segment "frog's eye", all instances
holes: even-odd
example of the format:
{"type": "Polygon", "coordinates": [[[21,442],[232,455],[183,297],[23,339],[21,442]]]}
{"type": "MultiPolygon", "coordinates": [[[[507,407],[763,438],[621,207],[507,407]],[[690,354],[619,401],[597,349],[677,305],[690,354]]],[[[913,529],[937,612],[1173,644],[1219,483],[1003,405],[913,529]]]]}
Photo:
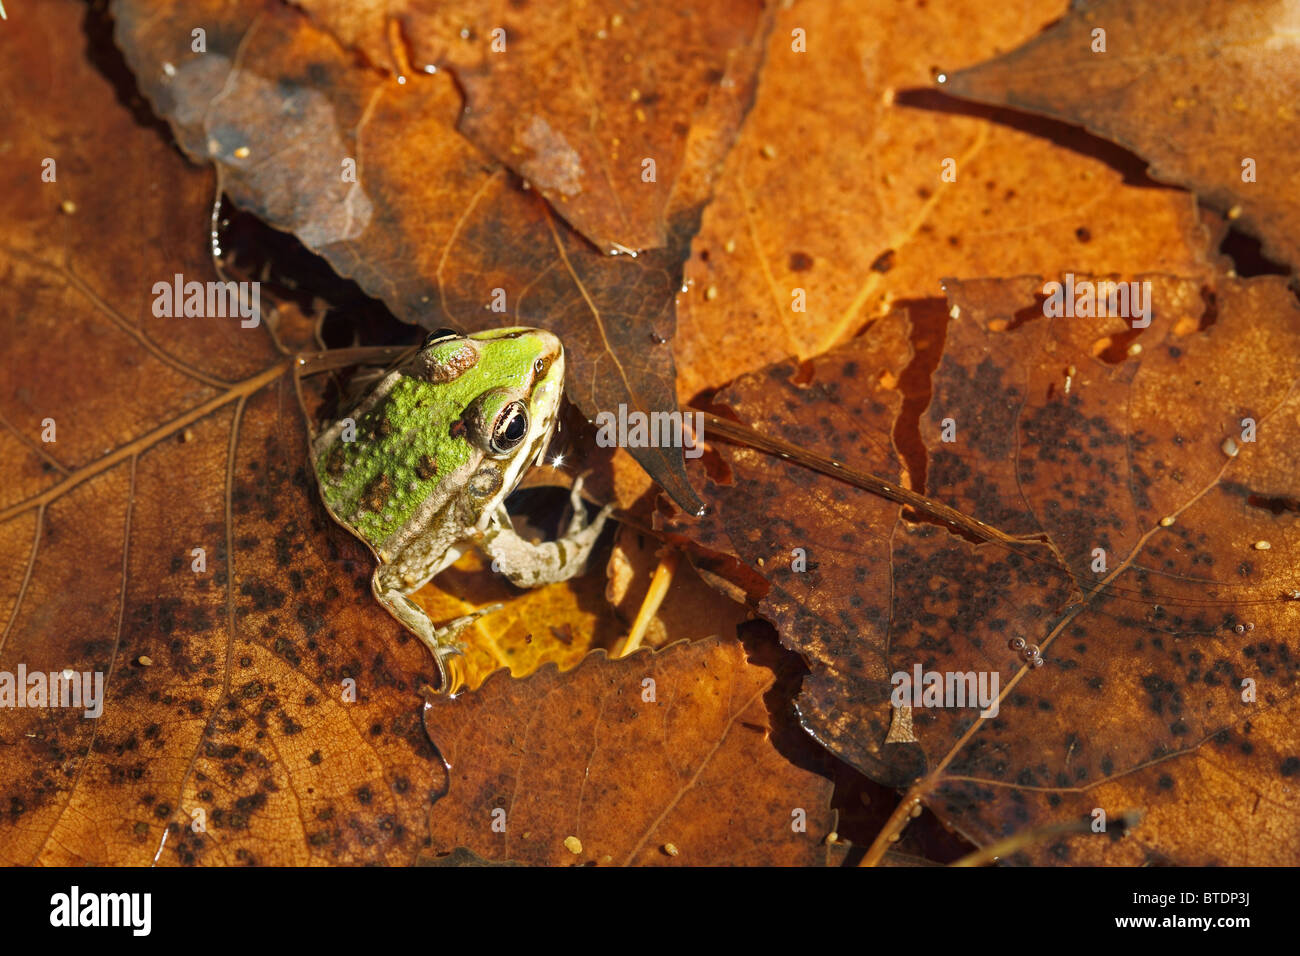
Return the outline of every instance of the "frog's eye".
{"type": "Polygon", "coordinates": [[[489,442],[491,450],[494,454],[503,455],[513,451],[527,436],[529,428],[528,410],[521,401],[512,401],[503,408],[494,421],[489,442]]]}
{"type": "Polygon", "coordinates": [[[448,328],[442,328],[429,333],[425,338],[421,347],[426,349],[437,342],[452,338],[459,337],[460,333],[455,330],[448,328]]]}

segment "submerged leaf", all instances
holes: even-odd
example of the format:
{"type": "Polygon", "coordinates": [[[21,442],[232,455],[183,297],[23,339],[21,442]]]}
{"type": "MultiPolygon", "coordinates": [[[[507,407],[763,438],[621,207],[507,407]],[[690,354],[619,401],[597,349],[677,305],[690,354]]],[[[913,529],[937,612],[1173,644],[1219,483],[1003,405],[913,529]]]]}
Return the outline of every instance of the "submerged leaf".
{"type": "MultiPolygon", "coordinates": [[[[1295,533],[1295,431],[1300,412],[1294,356],[1300,348],[1300,310],[1279,279],[1221,282],[1210,315],[1199,283],[1152,277],[1152,322],[1134,338],[1128,322],[1113,318],[1045,318],[1034,299],[1036,280],[950,282],[954,317],[923,426],[929,494],[1008,533],[1043,536],[1043,543],[971,541],[931,523],[913,523],[885,499],[749,450],[722,449],[733,479],[707,488],[720,513],[696,529],[679,520],[674,527],[716,551],[734,553],[767,580],[759,606],[813,669],[797,702],[806,728],[838,755],[884,783],[910,785],[945,819],[979,844],[1062,815],[1146,808],[1149,820],[1134,838],[1053,845],[1054,858],[1082,862],[1289,860],[1300,845],[1300,830],[1290,828],[1244,855],[1229,832],[1181,812],[1182,806],[1216,801],[1205,767],[1218,766],[1264,799],[1284,800],[1298,740],[1284,724],[1300,675],[1300,645],[1294,638],[1300,538],[1295,533]],[[973,700],[895,711],[890,696],[915,670],[972,676],[1000,697],[996,714],[982,719],[973,700]],[[1035,667],[1016,646],[1037,645],[1046,664],[1035,667]],[[1258,700],[1242,700],[1248,678],[1258,700]],[[911,726],[889,733],[900,716],[911,726]]],[[[905,329],[891,316],[861,338],[801,367],[787,363],[743,379],[718,399],[760,430],[832,455],[852,467],[898,478],[889,436],[900,399],[879,384],[906,360],[905,329]]]]}

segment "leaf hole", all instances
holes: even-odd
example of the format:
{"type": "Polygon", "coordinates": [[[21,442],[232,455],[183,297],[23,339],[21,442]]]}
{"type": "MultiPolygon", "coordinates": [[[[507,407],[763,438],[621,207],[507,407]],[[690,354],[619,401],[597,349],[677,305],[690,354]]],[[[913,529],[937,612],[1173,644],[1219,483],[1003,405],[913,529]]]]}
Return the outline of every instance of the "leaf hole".
{"type": "Polygon", "coordinates": [[[1204,304],[1204,309],[1198,327],[1198,331],[1204,332],[1216,323],[1218,316],[1218,310],[1217,297],[1214,291],[1207,286],[1201,286],[1200,294],[1204,304]]]}
{"type": "Polygon", "coordinates": [[[1300,498],[1285,496],[1268,496],[1256,494],[1250,494],[1247,499],[1248,505],[1268,511],[1275,515],[1291,512],[1300,512],[1300,498]]]}
{"type": "Polygon", "coordinates": [[[893,442],[901,458],[913,488],[924,490],[928,471],[928,454],[921,435],[920,420],[932,398],[933,376],[941,360],[949,321],[948,304],[944,298],[899,299],[895,306],[906,311],[909,324],[913,358],[899,376],[897,387],[904,399],[894,425],[893,442]]]}
{"type": "Polygon", "coordinates": [[[1263,252],[1260,240],[1234,226],[1228,229],[1219,247],[1219,252],[1231,259],[1235,273],[1240,277],[1245,278],[1263,275],[1289,275],[1290,271],[1287,267],[1267,257],[1263,252]]]}
{"type": "Polygon", "coordinates": [[[1120,364],[1129,357],[1129,350],[1132,344],[1141,335],[1142,329],[1130,329],[1120,333],[1100,338],[1093,343],[1092,352],[1094,356],[1109,364],[1114,365],[1120,364]]]}
{"type": "Polygon", "coordinates": [[[806,359],[801,361],[795,372],[790,379],[790,383],[798,387],[804,388],[811,384],[815,376],[815,366],[812,359],[806,359]]]}

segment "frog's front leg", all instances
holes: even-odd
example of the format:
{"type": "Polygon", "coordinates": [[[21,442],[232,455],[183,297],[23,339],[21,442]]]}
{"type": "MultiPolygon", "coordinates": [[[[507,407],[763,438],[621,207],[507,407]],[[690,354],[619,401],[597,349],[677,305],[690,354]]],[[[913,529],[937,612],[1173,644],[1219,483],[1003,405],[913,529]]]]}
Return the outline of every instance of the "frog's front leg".
{"type": "Polygon", "coordinates": [[[517,587],[535,587],[564,581],[584,571],[589,557],[613,508],[611,504],[605,506],[591,523],[587,525],[585,506],[581,497],[582,477],[574,481],[570,497],[573,515],[566,533],[562,538],[539,543],[529,542],[514,531],[503,506],[495,522],[484,533],[483,548],[494,561],[494,567],[502,572],[517,587]]]}
{"type": "Polygon", "coordinates": [[[432,653],[439,671],[440,689],[445,693],[454,692],[461,681],[452,675],[454,668],[450,660],[463,652],[455,640],[457,635],[482,615],[500,609],[503,605],[499,603],[492,604],[442,625],[436,625],[423,609],[407,596],[424,585],[425,580],[414,586],[406,586],[396,574],[392,566],[381,565],[372,576],[372,590],[377,600],[388,612],[417,636],[432,653]]]}

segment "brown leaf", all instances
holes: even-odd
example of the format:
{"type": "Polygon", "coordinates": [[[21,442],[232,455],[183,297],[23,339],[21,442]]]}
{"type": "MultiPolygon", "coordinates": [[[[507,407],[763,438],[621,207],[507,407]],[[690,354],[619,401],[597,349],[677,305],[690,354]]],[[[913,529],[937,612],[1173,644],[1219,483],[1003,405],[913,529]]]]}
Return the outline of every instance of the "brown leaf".
{"type": "Polygon", "coordinates": [[[425,725],[449,767],[449,789],[429,813],[435,854],[463,845],[481,858],[539,864],[825,864],[824,839],[834,827],[830,780],[783,757],[763,698],[779,677],[768,666],[747,660],[743,647],[734,640],[712,639],[611,660],[596,654],[565,674],[548,665],[522,681],[495,674],[474,694],[456,700],[434,699],[425,710],[425,725]]]}
{"type": "Polygon", "coordinates": [[[955,96],[1037,112],[1083,126],[1147,158],[1155,178],[1183,185],[1261,238],[1266,253],[1293,266],[1300,265],[1300,201],[1293,185],[1300,176],[1300,155],[1295,134],[1300,93],[1300,55],[1294,42],[1295,8],[1283,0],[1199,0],[1177,3],[1096,0],[1075,3],[1069,14],[1030,42],[996,59],[954,74],[942,88],[955,96]],[[1254,170],[1247,181],[1244,165],[1248,159],[1254,170]],[[1093,51],[1103,41],[1104,52],[1093,51]]]}
{"type": "Polygon", "coordinates": [[[678,394],[685,401],[789,355],[810,358],[848,339],[903,300],[940,296],[943,276],[1164,272],[1187,276],[1203,274],[1206,239],[1191,196],[1173,189],[1153,189],[1123,152],[1063,124],[963,104],[928,91],[935,71],[980,61],[1025,38],[1061,14],[1061,0],[998,4],[975,0],[922,4],[853,0],[824,0],[782,7],[770,38],[759,92],[706,211],[685,272],[690,289],[680,300],[677,338],[678,394]],[[806,30],[808,53],[791,50],[794,29],[806,30]],[[806,312],[792,312],[794,289],[806,293],[806,312]],[[956,182],[942,179],[944,160],[955,160],[956,182]]]}
{"type": "Polygon", "coordinates": [[[0,672],[99,672],[103,677],[102,716],[87,720],[80,708],[0,709],[0,855],[7,864],[410,863],[419,851],[429,797],[445,787],[445,775],[419,722],[417,685],[436,679],[429,653],[379,608],[369,593],[372,560],[359,543],[331,526],[310,486],[304,428],[283,355],[265,326],[242,328],[238,318],[160,318],[153,315],[154,282],[215,280],[204,239],[213,189],[212,176],[188,166],[153,128],[139,125],[111,82],[83,58],[83,19],[102,50],[112,50],[95,14],[80,3],[57,0],[4,26],[13,44],[0,69],[13,117],[0,186],[9,204],[0,228],[0,314],[4,315],[0,543],[6,575],[0,607],[0,672]],[[57,182],[38,179],[46,156],[57,161],[57,182]],[[357,703],[343,702],[343,679],[356,680],[357,703]],[[57,441],[41,442],[46,418],[55,419],[57,441]]]}
{"type": "Polygon", "coordinates": [[[348,45],[358,46],[370,60],[399,75],[449,69],[466,95],[458,128],[469,140],[520,175],[601,251],[649,250],[673,244],[671,218],[681,175],[691,178],[691,141],[722,131],[729,146],[736,118],[725,104],[734,98],[732,86],[750,87],[759,61],[750,49],[768,28],[762,0],[708,0],[687,6],[626,4],[619,1],[517,4],[492,0],[372,2],[298,0],[298,4],[348,45]],[[654,161],[654,179],[645,181],[645,159],[654,161]]]}
{"type": "MultiPolygon", "coordinates": [[[[399,318],[431,328],[449,325],[470,330],[511,323],[541,326],[557,333],[567,345],[569,394],[589,418],[622,405],[646,412],[676,408],[671,340],[675,329],[674,302],[690,238],[696,230],[713,163],[728,141],[724,130],[702,129],[690,148],[691,164],[681,175],[691,184],[668,211],[671,242],[637,257],[602,255],[564,224],[536,194],[520,189],[505,170],[479,153],[452,126],[461,104],[455,85],[446,73],[413,76],[404,84],[357,65],[353,56],[298,13],[270,0],[199,0],[166,11],[130,0],[118,0],[116,36],[150,100],[172,125],[181,146],[195,161],[216,161],[225,193],[275,227],[290,231],[342,273],[385,302],[399,318]],[[175,43],[198,20],[209,24],[205,54],[175,43]],[[503,290],[508,313],[488,311],[497,290],[503,290]],[[355,183],[343,177],[348,162],[355,162],[355,183]]],[[[641,465],[688,511],[703,507],[686,480],[680,448],[630,448],[641,465]]],[[[735,126],[750,100],[744,72],[710,114],[735,126]]]]}
{"type": "MultiPolygon", "coordinates": [[[[978,844],[1054,819],[1144,807],[1152,824],[1125,841],[1083,839],[1051,845],[1044,862],[1281,862],[1295,859],[1300,837],[1285,811],[1267,824],[1272,838],[1245,851],[1234,830],[1187,808],[1215,805],[1221,782],[1238,810],[1254,800],[1289,807],[1299,741],[1282,720],[1292,707],[1300,656],[1294,633],[1299,542],[1292,532],[1296,459],[1291,438],[1300,415],[1294,356],[1300,345],[1300,310],[1279,279],[1222,280],[1213,296],[1195,282],[1153,276],[1153,324],[1136,336],[1118,319],[1045,319],[1033,296],[1041,280],[950,282],[954,314],[923,429],[929,494],[1008,532],[1044,534],[1051,547],[969,542],[941,528],[902,520],[898,505],[749,450],[724,450],[733,483],[707,487],[720,512],[692,534],[717,551],[732,551],[768,580],[760,606],[813,668],[798,702],[805,726],[836,754],[883,782],[914,789],[942,817],[978,844]],[[914,743],[889,743],[891,679],[919,664],[924,671],[996,674],[1003,697],[997,717],[980,720],[970,708],[913,708],[914,743]],[[1046,665],[1030,669],[1008,644],[1015,638],[1040,646],[1046,665]],[[1258,683],[1258,703],[1242,702],[1242,679],[1258,683]],[[1258,422],[1258,441],[1243,440],[1243,418],[1258,422]],[[943,419],[954,421],[955,442],[941,441],[943,419]],[[806,571],[792,567],[794,548],[806,549],[806,571]],[[1096,548],[1105,549],[1106,571],[1095,572],[1096,548]]],[[[890,317],[861,338],[804,366],[787,363],[743,379],[718,398],[757,427],[887,478],[898,475],[888,437],[898,400],[878,383],[905,359],[906,330],[890,317]]]]}

